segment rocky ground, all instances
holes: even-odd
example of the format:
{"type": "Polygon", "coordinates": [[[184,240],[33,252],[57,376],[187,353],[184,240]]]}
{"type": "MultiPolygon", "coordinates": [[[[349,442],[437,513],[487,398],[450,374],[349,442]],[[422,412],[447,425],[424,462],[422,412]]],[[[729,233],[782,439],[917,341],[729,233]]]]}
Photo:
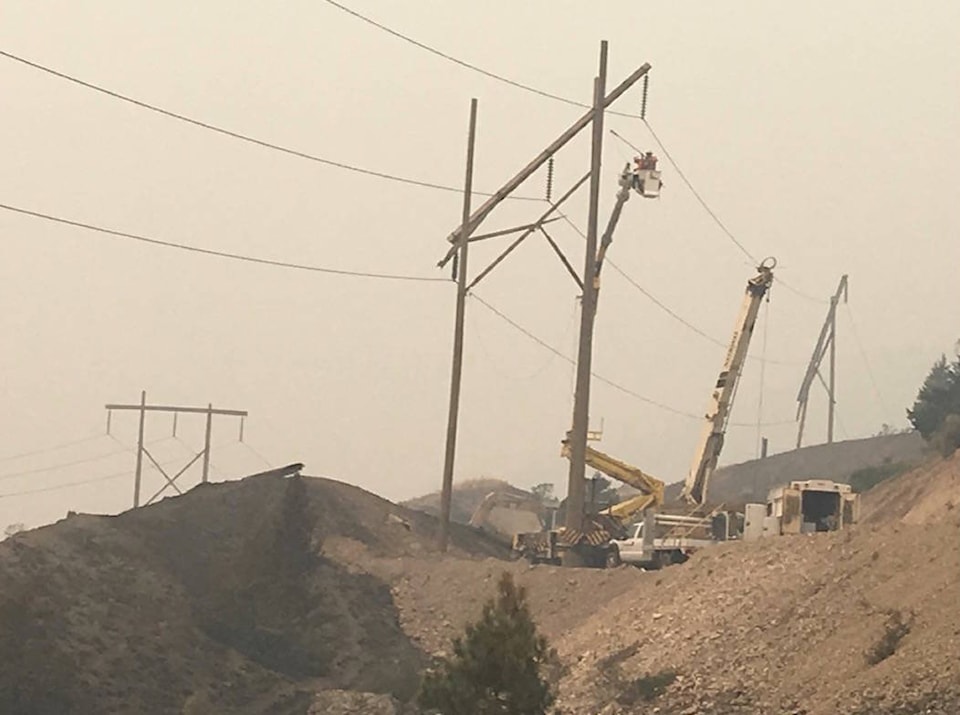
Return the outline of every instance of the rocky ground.
{"type": "Polygon", "coordinates": [[[362,490],[330,480],[304,479],[299,497],[290,480],[270,474],[195,489],[186,495],[116,517],[77,516],[0,542],[0,712],[28,715],[107,712],[120,714],[405,713],[427,659],[449,651],[450,641],[478,612],[504,569],[528,590],[534,616],[562,659],[558,704],[564,713],[659,713],[666,715],[761,713],[891,715],[960,713],[960,493],[960,459],[932,463],[880,486],[864,500],[865,523],[848,532],[733,543],[705,550],[683,565],[648,574],[629,567],[612,570],[568,570],[509,561],[501,544],[465,527],[455,527],[451,552],[441,557],[434,549],[437,524],[432,516],[392,504],[362,490]]]}

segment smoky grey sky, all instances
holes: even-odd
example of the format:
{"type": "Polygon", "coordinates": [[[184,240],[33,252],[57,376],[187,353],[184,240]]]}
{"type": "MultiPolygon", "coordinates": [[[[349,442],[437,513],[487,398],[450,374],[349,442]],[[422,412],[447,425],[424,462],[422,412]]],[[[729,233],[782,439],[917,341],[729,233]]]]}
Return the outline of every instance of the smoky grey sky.
{"type": "MultiPolygon", "coordinates": [[[[838,438],[868,436],[887,423],[905,426],[904,411],[933,360],[959,337],[960,53],[960,5],[954,2],[671,3],[609,2],[347,2],[350,7],[459,58],[552,93],[589,102],[600,40],[610,40],[610,86],[644,62],[652,63],[648,119],[696,188],[752,254],[779,259],[778,276],[819,303],[776,285],[750,352],[771,362],[748,361],[722,462],[753,458],[763,379],[762,418],[774,452],[792,447],[796,390],[839,276],[850,274],[850,306],[839,315],[838,438]],[[876,390],[855,338],[854,324],[876,381],[876,390]]],[[[53,521],[69,510],[115,512],[131,504],[135,416],[116,416],[115,435],[16,460],[6,457],[103,433],[105,402],[134,402],[145,388],[151,401],[248,409],[247,442],[274,464],[303,461],[309,474],[334,476],[397,500],[440,485],[455,291],[446,283],[397,283],[283,270],[154,247],[0,211],[5,260],[0,267],[3,434],[0,444],[0,523],[53,521]]],[[[345,163],[443,184],[461,184],[469,99],[480,103],[476,187],[492,191],[581,114],[579,109],[504,85],[417,49],[319,0],[279,2],[5,1],[0,8],[0,48],[189,116],[345,163]]],[[[246,144],[133,107],[0,57],[0,203],[196,246],[345,269],[431,276],[460,214],[460,196],[338,170],[246,144]]],[[[724,351],[666,314],[615,271],[607,271],[601,291],[594,360],[596,372],[683,415],[656,407],[597,382],[591,412],[594,426],[605,425],[601,448],[670,481],[684,478],[724,351]]],[[[469,303],[457,479],[498,475],[520,484],[566,481],[558,447],[572,410],[572,367],[473,301],[469,303]]],[[[705,212],[666,162],[661,200],[629,202],[609,256],[626,274],[697,328],[726,343],[752,266],[705,212]]],[[[478,287],[477,295],[570,356],[577,336],[576,288],[543,240],[530,240],[478,287]]],[[[236,443],[236,424],[215,422],[214,477],[231,477],[264,468],[251,450],[236,443]]],[[[181,421],[182,443],[169,439],[169,418],[149,421],[146,440],[163,463],[183,459],[203,441],[200,420],[181,421]]],[[[600,215],[610,212],[618,171],[633,152],[607,135],[600,215]]],[[[586,135],[556,157],[556,186],[561,190],[588,168],[586,135]]],[[[544,204],[511,201],[484,225],[490,229],[533,220],[544,204]]],[[[610,115],[607,124],[642,148],[656,148],[640,121],[610,115]]],[[[819,390],[811,407],[810,440],[825,438],[825,398],[819,390]]],[[[566,226],[552,232],[580,268],[583,242],[566,226]]],[[[471,253],[474,269],[498,251],[491,241],[471,253]]],[[[571,203],[571,217],[586,224],[584,197],[571,203]]],[[[542,171],[521,192],[543,195],[542,171]]],[[[638,87],[617,108],[638,111],[638,87]]],[[[148,494],[162,482],[151,473],[148,494]]]]}

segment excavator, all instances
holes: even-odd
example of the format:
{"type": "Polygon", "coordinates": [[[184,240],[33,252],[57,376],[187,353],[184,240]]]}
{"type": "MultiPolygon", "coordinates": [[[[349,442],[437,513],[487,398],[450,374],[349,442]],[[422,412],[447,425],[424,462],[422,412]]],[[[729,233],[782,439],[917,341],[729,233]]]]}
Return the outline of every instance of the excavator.
{"type": "Polygon", "coordinates": [[[491,523],[490,517],[494,509],[510,509],[533,514],[539,522],[542,531],[554,528],[556,524],[556,518],[559,502],[554,499],[543,500],[533,495],[500,490],[488,493],[472,514],[468,525],[495,535],[500,532],[495,525],[491,523]]]}

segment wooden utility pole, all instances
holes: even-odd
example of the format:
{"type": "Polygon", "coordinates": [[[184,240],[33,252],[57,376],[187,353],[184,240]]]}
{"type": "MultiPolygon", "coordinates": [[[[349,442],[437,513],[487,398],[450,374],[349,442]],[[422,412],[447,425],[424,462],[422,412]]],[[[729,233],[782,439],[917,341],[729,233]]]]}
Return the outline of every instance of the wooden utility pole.
{"type": "Polygon", "coordinates": [[[815,380],[819,380],[828,394],[828,409],[827,442],[832,443],[834,439],[834,431],[836,407],[836,314],[841,296],[846,303],[848,296],[848,277],[845,273],[841,278],[835,294],[830,297],[830,305],[798,394],[797,418],[799,422],[796,446],[798,450],[802,445],[808,408],[810,390],[815,380]],[[823,380],[820,369],[823,360],[829,352],[829,373],[827,381],[823,380]]]}
{"type": "MultiPolygon", "coordinates": [[[[146,392],[142,390],[139,414],[139,419],[138,440],[135,475],[134,508],[139,507],[139,499],[141,484],[145,426],[146,404],[146,392]]],[[[108,409],[108,416],[113,412],[108,409]]]]}
{"type": "Polygon", "coordinates": [[[444,467],[441,496],[441,522],[439,546],[441,551],[446,552],[449,544],[452,491],[461,385],[468,269],[468,253],[470,233],[470,219],[478,101],[475,97],[471,102],[469,119],[466,166],[462,212],[461,230],[458,237],[458,251],[454,260],[454,269],[457,281],[457,292],[453,355],[444,467]]]}
{"type": "Polygon", "coordinates": [[[835,417],[836,395],[835,391],[836,385],[836,312],[838,297],[835,295],[830,298],[830,312],[829,362],[828,411],[827,442],[832,445],[834,439],[834,427],[835,417]]]}
{"type": "MultiPolygon", "coordinates": [[[[437,264],[441,269],[454,260],[454,275],[457,281],[457,307],[455,329],[453,365],[443,479],[441,493],[441,520],[439,546],[444,551],[449,543],[450,513],[462,360],[465,300],[470,290],[526,239],[537,232],[542,233],[588,300],[597,301],[593,278],[595,272],[600,155],[603,111],[648,73],[651,67],[647,62],[634,71],[609,93],[605,95],[607,42],[601,44],[601,73],[594,85],[594,104],[591,108],[477,208],[470,210],[470,191],[472,180],[473,140],[476,99],[471,107],[471,134],[468,144],[468,162],[463,212],[459,226],[447,236],[450,248],[437,264]],[[594,125],[593,153],[590,172],[586,174],[557,200],[535,222],[482,235],[476,233],[482,222],[528,178],[585,128],[593,123],[599,115],[600,125],[594,125]],[[590,282],[577,276],[566,257],[544,229],[544,224],[561,217],[550,218],[588,179],[592,180],[591,199],[592,271],[590,282]],[[467,243],[509,234],[521,233],[506,249],[471,282],[466,271],[467,243]]],[[[583,450],[581,450],[580,480],[575,488],[583,511],[583,450]]],[[[580,408],[588,413],[589,385],[588,379],[586,401],[580,408]]],[[[593,311],[589,315],[590,335],[592,335],[593,311]]],[[[586,360],[589,378],[589,353],[586,360]]]]}
{"type": "Polygon", "coordinates": [[[177,481],[192,465],[202,458],[202,483],[208,483],[211,450],[212,420],[214,415],[225,416],[233,416],[241,418],[240,427],[240,440],[242,441],[243,420],[249,413],[245,411],[237,410],[215,409],[210,403],[206,408],[196,407],[157,405],[148,405],[146,399],[146,392],[142,390],[140,404],[105,404],[108,415],[107,422],[107,431],[109,435],[113,411],[139,411],[138,445],[137,449],[133,506],[137,509],[141,504],[141,495],[143,456],[147,457],[165,479],[165,485],[147,500],[144,505],[149,505],[170,488],[182,494],[177,481]],[[177,419],[178,415],[183,413],[206,414],[206,423],[204,448],[191,459],[175,475],[168,474],[154,457],[144,443],[146,416],[146,412],[160,412],[173,413],[173,433],[176,437],[177,419]]]}
{"type": "Polygon", "coordinates": [[[573,424],[568,438],[571,450],[566,507],[565,525],[568,529],[581,530],[583,526],[585,499],[585,460],[589,421],[590,388],[592,367],[592,346],[597,297],[596,272],[600,179],[602,159],[604,104],[607,68],[607,42],[603,41],[601,45],[599,71],[594,84],[590,185],[587,232],[584,267],[582,278],[581,320],[578,353],[573,424]]]}

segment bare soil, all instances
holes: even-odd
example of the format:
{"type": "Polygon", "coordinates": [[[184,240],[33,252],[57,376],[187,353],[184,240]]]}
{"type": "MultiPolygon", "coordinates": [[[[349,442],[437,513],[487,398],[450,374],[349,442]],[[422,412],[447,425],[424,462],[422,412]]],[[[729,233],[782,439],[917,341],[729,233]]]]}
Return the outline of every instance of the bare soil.
{"type": "Polygon", "coordinates": [[[666,715],[761,713],[891,715],[960,713],[960,510],[955,509],[960,460],[936,461],[886,483],[865,497],[866,522],[847,532],[724,544],[705,550],[683,565],[648,573],[628,567],[611,570],[570,570],[511,561],[497,541],[455,524],[452,550],[444,556],[435,551],[437,520],[334,480],[304,479],[303,511],[290,503],[291,480],[267,473],[232,483],[206,486],[151,507],[113,517],[78,516],[3,541],[0,550],[0,712],[28,715],[77,713],[204,714],[407,713],[422,669],[431,657],[449,652],[451,640],[477,615],[503,570],[510,571],[528,592],[535,618],[562,658],[558,702],[564,713],[659,713],[666,715]]]}

